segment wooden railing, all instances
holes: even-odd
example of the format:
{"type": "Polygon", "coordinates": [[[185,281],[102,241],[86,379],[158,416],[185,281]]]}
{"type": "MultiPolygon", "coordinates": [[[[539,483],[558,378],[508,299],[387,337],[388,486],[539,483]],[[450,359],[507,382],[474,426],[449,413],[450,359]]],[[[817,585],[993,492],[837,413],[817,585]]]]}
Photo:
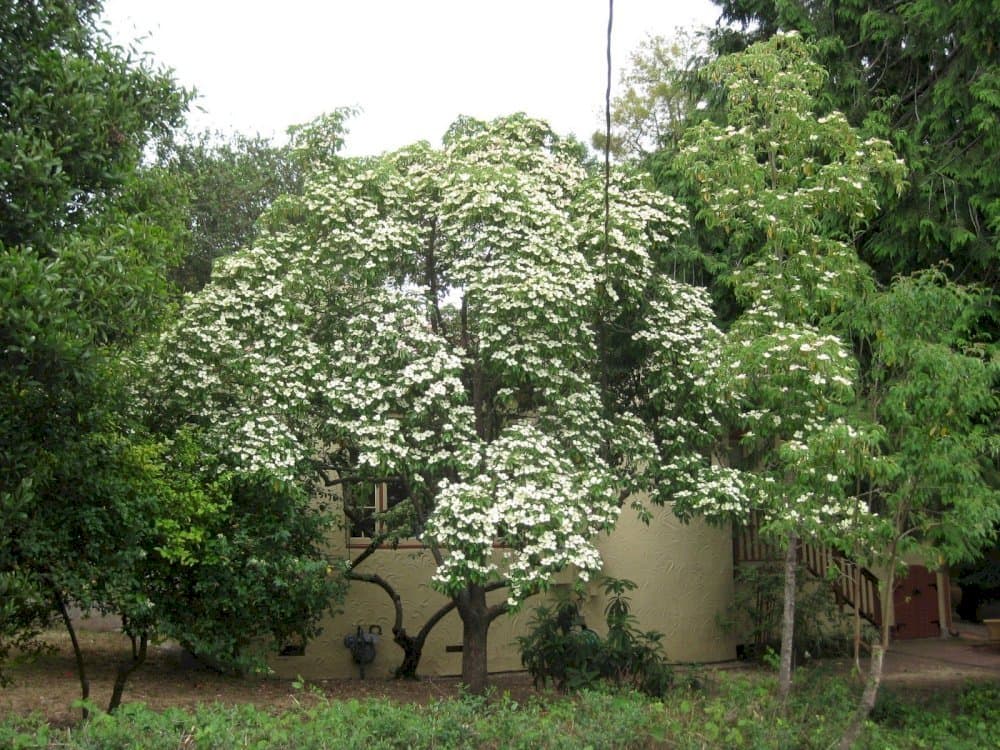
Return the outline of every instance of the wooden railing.
{"type": "Polygon", "coordinates": [[[755,513],[747,525],[733,525],[734,563],[757,562],[767,562],[784,559],[784,555],[778,548],[764,541],[759,533],[759,520],[755,513]]]}
{"type": "MultiPolygon", "coordinates": [[[[860,616],[877,628],[881,621],[881,607],[879,593],[878,578],[869,570],[857,564],[840,553],[829,548],[800,542],[798,548],[798,559],[816,577],[829,582],[838,603],[854,609],[857,605],[860,616]]],[[[754,517],[749,525],[734,526],[733,539],[734,563],[774,562],[784,558],[783,552],[775,546],[766,542],[760,537],[758,520],[754,517]]]]}

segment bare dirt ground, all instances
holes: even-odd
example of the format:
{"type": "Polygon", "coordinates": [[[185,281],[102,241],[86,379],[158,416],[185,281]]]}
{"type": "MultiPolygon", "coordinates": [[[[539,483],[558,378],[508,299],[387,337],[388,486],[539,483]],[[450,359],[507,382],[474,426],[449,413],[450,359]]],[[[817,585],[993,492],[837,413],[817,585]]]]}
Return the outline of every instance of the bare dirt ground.
{"type": "MultiPolygon", "coordinates": [[[[150,647],[146,662],[132,675],[126,687],[122,703],[139,702],[157,710],[169,707],[192,708],[198,704],[222,703],[227,705],[249,703],[278,711],[314,702],[319,694],[338,699],[383,697],[398,701],[424,704],[434,699],[458,696],[459,678],[425,678],[419,681],[404,681],[381,678],[324,680],[310,683],[305,690],[286,680],[230,677],[200,664],[178,646],[167,646],[150,647]]],[[[80,686],[70,641],[64,631],[52,630],[41,637],[53,650],[17,663],[8,671],[14,682],[0,689],[0,718],[13,714],[40,713],[54,724],[69,725],[79,718],[80,710],[72,706],[80,697],[80,686]]],[[[117,664],[130,655],[130,642],[120,633],[82,631],[77,634],[87,663],[91,701],[105,709],[111,694],[117,664]]],[[[517,700],[522,701],[537,693],[529,676],[524,673],[492,675],[491,683],[499,693],[508,692],[517,700]]]]}
{"type": "MultiPolygon", "coordinates": [[[[243,679],[220,674],[194,661],[186,652],[175,646],[151,647],[147,661],[130,679],[122,702],[141,702],[156,710],[172,707],[193,708],[198,704],[224,703],[228,705],[249,703],[279,711],[316,701],[319,694],[336,699],[382,697],[397,701],[423,704],[433,699],[455,697],[459,692],[459,678],[426,678],[420,681],[400,681],[382,678],[325,680],[309,684],[308,689],[297,688],[290,681],[271,679],[243,679]]],[[[922,694],[943,688],[954,689],[971,680],[1000,680],[1000,646],[989,644],[984,633],[965,628],[961,638],[945,641],[930,639],[896,642],[885,659],[885,684],[922,694]]],[[[80,698],[80,688],[68,635],[58,629],[43,635],[53,650],[14,665],[10,672],[14,682],[0,689],[0,718],[13,714],[40,713],[55,725],[70,725],[79,719],[80,711],[72,705],[80,698]]],[[[116,664],[129,656],[129,642],[120,633],[83,631],[78,634],[87,661],[91,701],[104,708],[111,694],[116,664]]],[[[523,673],[492,675],[491,682],[498,693],[507,693],[520,702],[547,692],[535,688],[529,675],[523,673]]],[[[738,662],[711,667],[715,669],[740,669],[749,667],[738,662]]],[[[848,659],[833,664],[848,673],[853,664],[848,659]]]]}
{"type": "Polygon", "coordinates": [[[962,684],[970,680],[1000,680],[1000,644],[990,643],[985,625],[958,621],[955,626],[960,637],[943,640],[931,638],[915,640],[902,640],[894,642],[887,653],[885,667],[887,683],[902,686],[924,686],[939,687],[962,684]]]}

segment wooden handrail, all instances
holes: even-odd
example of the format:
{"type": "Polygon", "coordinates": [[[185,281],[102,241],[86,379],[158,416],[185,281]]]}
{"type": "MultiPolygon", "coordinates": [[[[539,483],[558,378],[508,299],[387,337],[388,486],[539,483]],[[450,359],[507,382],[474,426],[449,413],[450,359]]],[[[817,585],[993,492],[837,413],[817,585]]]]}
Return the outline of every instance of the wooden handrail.
{"type": "MultiPolygon", "coordinates": [[[[872,572],[831,548],[799,542],[798,557],[809,572],[818,578],[828,580],[838,603],[853,608],[858,607],[860,616],[878,629],[881,621],[881,610],[878,578],[872,572]]],[[[783,559],[783,553],[775,546],[764,541],[759,534],[759,520],[755,514],[748,525],[733,527],[733,551],[735,564],[776,561],[783,559]]]]}

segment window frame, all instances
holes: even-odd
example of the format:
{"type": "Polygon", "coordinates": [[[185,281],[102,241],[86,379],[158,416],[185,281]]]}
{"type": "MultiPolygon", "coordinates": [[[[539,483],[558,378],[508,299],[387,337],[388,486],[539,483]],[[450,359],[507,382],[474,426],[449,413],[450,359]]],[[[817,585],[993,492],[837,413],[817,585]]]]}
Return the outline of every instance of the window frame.
{"type": "MultiPolygon", "coordinates": [[[[372,501],[371,505],[358,506],[358,510],[368,510],[371,514],[365,517],[364,524],[371,524],[372,536],[354,535],[356,528],[355,524],[350,518],[346,518],[345,529],[348,549],[364,549],[371,545],[376,536],[385,532],[386,528],[385,520],[378,518],[378,514],[383,514],[405,500],[408,495],[400,493],[394,500],[390,491],[390,485],[395,485],[403,489],[401,480],[394,480],[365,483],[370,489],[372,501]]],[[[379,544],[380,547],[391,546],[398,548],[421,548],[425,546],[414,537],[394,545],[379,544]]]]}

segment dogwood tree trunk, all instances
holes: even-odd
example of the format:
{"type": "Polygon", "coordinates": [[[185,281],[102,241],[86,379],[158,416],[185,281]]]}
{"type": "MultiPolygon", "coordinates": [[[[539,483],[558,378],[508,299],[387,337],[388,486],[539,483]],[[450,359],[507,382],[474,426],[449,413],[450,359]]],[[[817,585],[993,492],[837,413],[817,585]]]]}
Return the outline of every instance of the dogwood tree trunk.
{"type": "Polygon", "coordinates": [[[476,695],[482,694],[486,689],[488,671],[487,658],[487,639],[490,620],[485,591],[481,586],[469,585],[458,597],[458,608],[463,624],[463,638],[462,681],[468,691],[476,695]]]}
{"type": "Polygon", "coordinates": [[[784,603],[782,621],[781,647],[779,677],[779,694],[782,702],[786,701],[790,692],[792,677],[793,647],[796,592],[797,546],[798,538],[794,531],[788,534],[784,573],[784,603]]]}

